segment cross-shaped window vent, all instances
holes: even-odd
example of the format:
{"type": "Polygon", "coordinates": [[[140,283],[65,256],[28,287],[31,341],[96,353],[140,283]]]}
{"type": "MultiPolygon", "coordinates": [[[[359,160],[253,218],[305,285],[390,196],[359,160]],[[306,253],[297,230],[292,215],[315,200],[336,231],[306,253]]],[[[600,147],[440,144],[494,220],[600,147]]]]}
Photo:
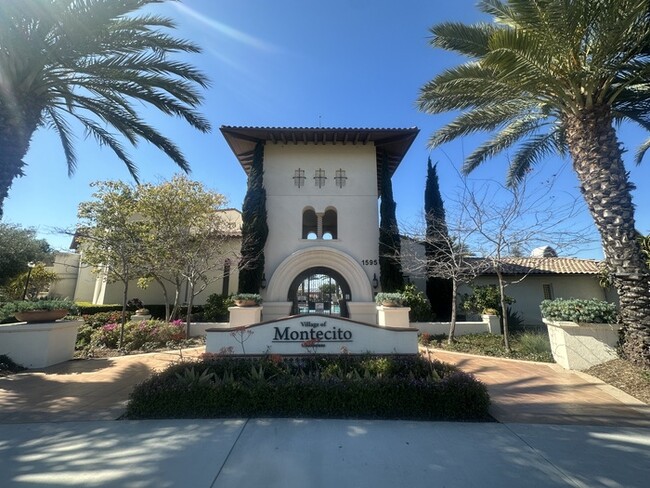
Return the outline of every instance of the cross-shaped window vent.
{"type": "Polygon", "coordinates": [[[337,169],[335,175],[335,183],[339,188],[343,188],[345,185],[347,179],[346,172],[346,171],[342,169],[337,169]]]}
{"type": "Polygon", "coordinates": [[[300,188],[304,185],[306,177],[305,176],[305,171],[299,168],[299,169],[295,170],[294,176],[293,177],[295,185],[299,188],[300,188]]]}
{"type": "Polygon", "coordinates": [[[325,176],[325,172],[323,169],[319,169],[315,171],[315,177],[314,175],[315,184],[318,188],[322,188],[325,184],[325,180],[328,178],[325,176]]]}

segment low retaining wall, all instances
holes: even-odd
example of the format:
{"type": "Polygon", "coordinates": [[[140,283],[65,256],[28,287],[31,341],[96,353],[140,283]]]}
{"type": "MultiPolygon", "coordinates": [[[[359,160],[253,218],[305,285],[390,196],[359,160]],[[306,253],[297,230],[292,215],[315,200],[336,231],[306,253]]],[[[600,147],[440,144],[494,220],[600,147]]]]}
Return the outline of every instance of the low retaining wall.
{"type": "MultiPolygon", "coordinates": [[[[500,323],[497,315],[482,315],[482,321],[456,321],[455,336],[460,336],[469,334],[488,333],[501,335],[500,323]]],[[[426,333],[432,335],[449,335],[450,322],[415,322],[410,324],[411,327],[418,329],[419,333],[426,333]]]]}

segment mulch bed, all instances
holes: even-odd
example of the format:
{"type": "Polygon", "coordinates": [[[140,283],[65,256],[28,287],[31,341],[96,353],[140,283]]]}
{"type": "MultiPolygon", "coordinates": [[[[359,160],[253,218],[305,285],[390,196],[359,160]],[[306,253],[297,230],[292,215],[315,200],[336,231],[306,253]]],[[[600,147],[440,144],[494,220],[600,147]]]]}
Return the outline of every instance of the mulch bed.
{"type": "Polygon", "coordinates": [[[596,377],[609,384],[623,391],[645,403],[650,405],[650,370],[642,368],[622,359],[616,359],[593,367],[583,372],[596,377]]]}

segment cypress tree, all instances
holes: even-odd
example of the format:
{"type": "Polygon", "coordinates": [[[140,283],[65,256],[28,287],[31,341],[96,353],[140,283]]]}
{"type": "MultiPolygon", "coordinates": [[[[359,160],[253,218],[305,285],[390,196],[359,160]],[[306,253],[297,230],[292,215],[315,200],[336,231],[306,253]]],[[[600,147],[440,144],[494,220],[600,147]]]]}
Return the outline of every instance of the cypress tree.
{"type": "Polygon", "coordinates": [[[264,145],[261,141],[256,144],[252,165],[248,179],[248,186],[242,209],[242,235],[241,258],[239,265],[239,285],[238,289],[240,293],[259,293],[264,270],[264,249],[268,233],[266,206],[266,192],[263,185],[263,169],[264,145]]]}
{"type": "MultiPolygon", "coordinates": [[[[427,261],[427,269],[431,269],[432,261],[444,258],[443,247],[449,241],[444,206],[440,192],[437,171],[437,164],[432,166],[430,157],[427,164],[427,176],[425,188],[424,202],[426,229],[425,253],[427,261]]],[[[451,313],[452,284],[450,279],[434,277],[428,277],[426,284],[426,294],[431,304],[432,311],[435,315],[436,320],[446,321],[450,319],[451,313]]]]}
{"type": "Polygon", "coordinates": [[[382,291],[387,292],[395,292],[399,291],[403,288],[404,283],[400,258],[401,252],[401,247],[399,231],[396,218],[396,204],[393,198],[392,185],[388,167],[388,161],[385,152],[382,161],[381,184],[380,224],[379,235],[379,253],[380,279],[382,291]]]}

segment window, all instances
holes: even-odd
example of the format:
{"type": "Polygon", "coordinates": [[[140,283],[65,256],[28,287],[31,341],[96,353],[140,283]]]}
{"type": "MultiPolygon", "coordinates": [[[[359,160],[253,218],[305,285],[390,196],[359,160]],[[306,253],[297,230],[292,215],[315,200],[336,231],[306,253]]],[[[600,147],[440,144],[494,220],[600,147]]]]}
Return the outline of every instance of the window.
{"type": "Polygon", "coordinates": [[[544,299],[550,300],[554,300],[554,295],[553,291],[552,284],[544,284],[542,285],[543,289],[543,293],[544,299]]]}
{"type": "Polygon", "coordinates": [[[308,207],[303,210],[302,219],[302,231],[301,235],[302,239],[307,239],[311,240],[316,239],[330,240],[338,238],[338,226],[336,209],[332,208],[328,208],[324,213],[316,213],[313,208],[308,207]]]}
{"type": "Polygon", "coordinates": [[[302,239],[316,239],[318,236],[318,218],[315,212],[312,208],[307,208],[303,211],[302,222],[302,239]]]}
{"type": "Polygon", "coordinates": [[[223,271],[222,294],[222,295],[227,296],[229,293],[229,283],[231,267],[231,263],[230,259],[226,259],[224,263],[223,271]]]}
{"type": "Polygon", "coordinates": [[[329,208],[331,209],[327,209],[323,215],[322,221],[323,239],[337,239],[337,215],[336,210],[329,208]]]}

